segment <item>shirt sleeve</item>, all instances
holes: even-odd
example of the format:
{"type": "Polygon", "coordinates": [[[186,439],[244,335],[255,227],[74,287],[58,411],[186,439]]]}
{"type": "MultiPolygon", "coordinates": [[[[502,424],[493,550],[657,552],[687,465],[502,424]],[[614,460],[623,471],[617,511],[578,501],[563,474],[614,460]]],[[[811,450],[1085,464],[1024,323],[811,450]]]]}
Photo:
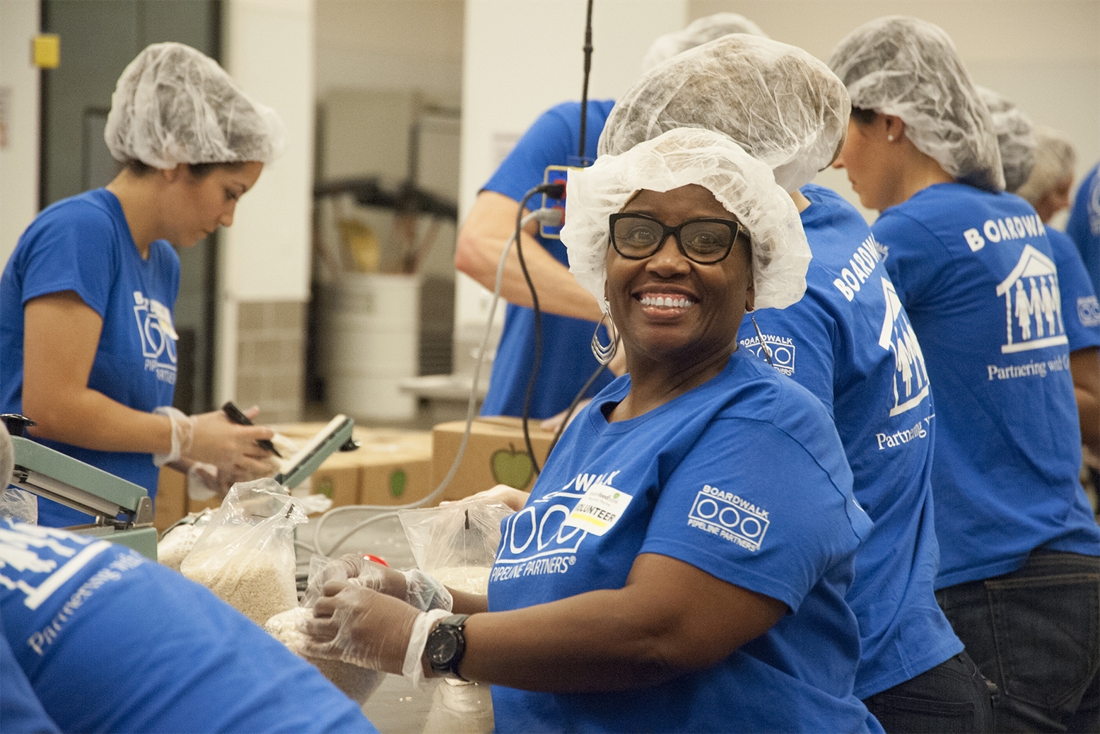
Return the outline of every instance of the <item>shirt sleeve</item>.
{"type": "Polygon", "coordinates": [[[42,296],[65,291],[74,291],[90,307],[105,319],[111,290],[118,267],[111,242],[113,226],[109,217],[89,206],[77,203],[63,216],[54,216],[39,224],[30,235],[30,242],[23,259],[23,303],[42,296]]]}
{"type": "Polygon", "coordinates": [[[675,557],[729,583],[782,601],[794,612],[827,570],[854,550],[859,541],[848,514],[854,510],[870,525],[862,511],[851,507],[851,477],[843,458],[842,448],[834,430],[824,444],[832,454],[821,461],[795,439],[772,423],[741,418],[717,420],[665,484],[640,551],[675,557]],[[829,471],[825,465],[831,463],[839,470],[829,471]]]}
{"type": "Polygon", "coordinates": [[[936,291],[934,287],[942,278],[942,271],[950,264],[951,258],[942,242],[931,232],[919,222],[907,215],[886,210],[871,227],[876,239],[886,251],[884,265],[894,285],[897,294],[907,311],[916,311],[929,304],[928,300],[936,291]]]}
{"type": "Polygon", "coordinates": [[[572,131],[565,118],[571,108],[575,108],[575,113],[579,116],[579,104],[565,103],[547,111],[529,128],[483,188],[520,201],[528,190],[543,182],[546,167],[552,165],[564,165],[575,152],[572,131]]]}

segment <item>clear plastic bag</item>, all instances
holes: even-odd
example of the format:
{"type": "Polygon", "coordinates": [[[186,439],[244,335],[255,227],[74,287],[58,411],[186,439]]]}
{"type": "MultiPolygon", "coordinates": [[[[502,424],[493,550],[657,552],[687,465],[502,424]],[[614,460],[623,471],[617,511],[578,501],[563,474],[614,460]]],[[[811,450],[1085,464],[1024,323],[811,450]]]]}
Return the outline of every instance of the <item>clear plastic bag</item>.
{"type": "Polygon", "coordinates": [[[214,510],[207,508],[197,513],[190,513],[165,530],[157,546],[157,559],[161,564],[179,571],[183,561],[194,547],[214,515],[214,510]]]}
{"type": "MultiPolygon", "coordinates": [[[[486,595],[489,576],[501,538],[500,522],[514,511],[502,503],[467,500],[437,507],[399,511],[398,515],[419,568],[451,589],[486,595]]],[[[493,731],[494,721],[489,685],[444,680],[435,690],[423,734],[487,734],[493,731]]]]}
{"type": "Polygon", "coordinates": [[[408,540],[418,567],[450,588],[471,593],[486,594],[489,573],[494,562],[501,535],[500,526],[502,520],[514,512],[504,504],[475,501],[462,501],[435,507],[399,511],[398,516],[408,540]]]}
{"type": "Polygon", "coordinates": [[[37,524],[38,512],[38,497],[32,493],[13,486],[7,486],[0,493],[0,518],[9,518],[31,524],[37,524]]]}
{"type": "Polygon", "coordinates": [[[295,526],[308,520],[299,502],[271,478],[234,485],[181,565],[181,573],[206,587],[261,626],[274,614],[297,607],[296,564],[293,533],[295,526]]]}

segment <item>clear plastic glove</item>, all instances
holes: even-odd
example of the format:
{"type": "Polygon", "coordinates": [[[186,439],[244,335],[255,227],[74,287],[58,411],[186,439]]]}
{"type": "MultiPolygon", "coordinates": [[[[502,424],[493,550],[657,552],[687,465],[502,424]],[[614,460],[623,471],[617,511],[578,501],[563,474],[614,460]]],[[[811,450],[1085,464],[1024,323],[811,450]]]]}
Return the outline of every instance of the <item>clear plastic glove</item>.
{"type": "Polygon", "coordinates": [[[187,472],[187,491],[189,499],[199,501],[209,500],[217,496],[224,497],[230,487],[222,487],[219,481],[217,466],[200,462],[193,462],[187,472]]]}
{"type": "MultiPolygon", "coordinates": [[[[478,501],[492,503],[500,503],[517,512],[523,509],[531,493],[502,484],[498,484],[492,488],[474,494],[460,501],[465,502],[478,501]]],[[[440,502],[440,506],[449,505],[451,501],[440,502]]]]}
{"type": "MultiPolygon", "coordinates": [[[[217,492],[224,494],[233,484],[273,476],[280,470],[280,462],[275,456],[257,444],[259,439],[271,439],[275,432],[269,427],[260,425],[246,426],[233,423],[221,410],[187,417],[176,409],[162,407],[154,411],[169,416],[173,431],[173,452],[179,451],[179,457],[155,455],[154,462],[160,464],[180,457],[195,462],[212,465],[217,468],[217,492]],[[177,445],[177,433],[180,439],[177,445]]],[[[251,418],[258,414],[258,408],[252,407],[244,413],[251,418]]]]}
{"type": "Polygon", "coordinates": [[[306,621],[304,632],[308,639],[302,652],[309,657],[341,661],[368,668],[406,676],[416,685],[424,679],[422,657],[428,633],[437,621],[450,614],[443,609],[424,613],[398,599],[353,583],[334,581],[325,585],[323,594],[314,607],[314,618],[306,621]]]}
{"type": "Polygon", "coordinates": [[[332,580],[346,580],[350,583],[372,589],[404,601],[422,611],[437,609],[452,610],[453,596],[443,584],[431,576],[417,569],[399,571],[366,559],[356,554],[348,554],[331,562],[322,577],[326,582],[332,580]]]}

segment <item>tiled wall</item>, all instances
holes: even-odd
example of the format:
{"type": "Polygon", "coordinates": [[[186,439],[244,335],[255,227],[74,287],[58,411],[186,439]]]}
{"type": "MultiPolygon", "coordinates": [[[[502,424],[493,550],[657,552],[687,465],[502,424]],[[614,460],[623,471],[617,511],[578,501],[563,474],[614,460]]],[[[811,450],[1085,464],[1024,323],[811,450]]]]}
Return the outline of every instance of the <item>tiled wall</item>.
{"type": "Polygon", "coordinates": [[[262,409],[259,420],[266,424],[300,421],[304,408],[304,377],[307,304],[289,301],[247,302],[239,305],[236,403],[243,408],[257,404],[262,409]]]}

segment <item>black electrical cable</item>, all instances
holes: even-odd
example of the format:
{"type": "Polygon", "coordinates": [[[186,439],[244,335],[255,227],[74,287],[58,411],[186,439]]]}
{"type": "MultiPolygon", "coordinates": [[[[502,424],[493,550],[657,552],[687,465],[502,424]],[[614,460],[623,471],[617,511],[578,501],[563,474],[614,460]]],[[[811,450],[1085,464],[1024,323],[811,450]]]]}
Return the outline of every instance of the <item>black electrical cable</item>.
{"type": "Polygon", "coordinates": [[[528,202],[535,194],[546,193],[551,198],[561,198],[565,195],[564,184],[544,184],[534,187],[525,194],[517,210],[515,233],[515,245],[520,266],[531,295],[535,326],[535,351],[530,375],[526,390],[522,418],[522,429],[526,448],[536,474],[542,473],[530,438],[528,424],[530,413],[530,406],[541,361],[542,343],[541,313],[536,290],[526,265],[522,249],[522,218],[528,202]]]}
{"type": "Polygon", "coordinates": [[[589,80],[592,52],[592,22],[593,0],[588,0],[586,14],[584,57],[583,80],[580,111],[580,126],[578,158],[583,162],[585,158],[586,144],[587,104],[589,80]]]}
{"type": "Polygon", "coordinates": [[[607,367],[605,364],[600,364],[597,368],[590,376],[575,396],[567,410],[563,419],[557,429],[547,452],[547,456],[549,457],[560,438],[565,428],[568,424],[579,403],[584,397],[592,385],[607,367]]]}

